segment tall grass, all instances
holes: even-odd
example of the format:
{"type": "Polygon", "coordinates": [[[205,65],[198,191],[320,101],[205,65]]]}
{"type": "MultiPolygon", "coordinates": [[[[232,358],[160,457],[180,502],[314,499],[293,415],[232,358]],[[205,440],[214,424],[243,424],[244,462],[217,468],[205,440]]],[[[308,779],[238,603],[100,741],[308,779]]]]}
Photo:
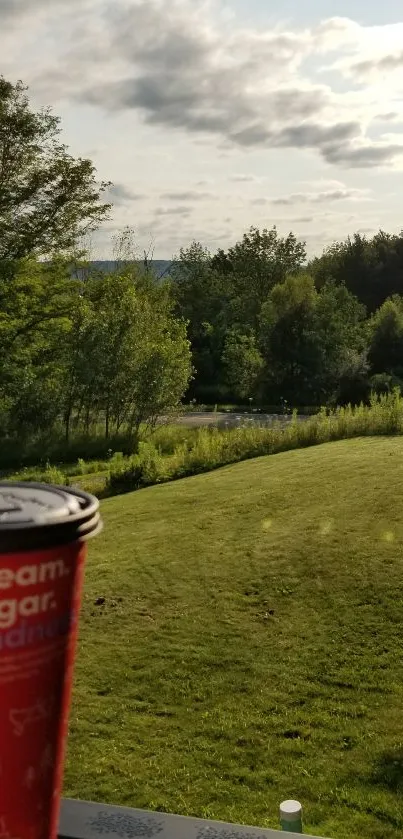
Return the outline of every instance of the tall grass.
{"type": "Polygon", "coordinates": [[[6,439],[0,441],[0,469],[3,474],[14,470],[42,466],[45,470],[47,461],[54,465],[65,464],[75,468],[78,461],[83,459],[87,462],[96,460],[106,462],[114,452],[120,451],[127,455],[133,454],[138,441],[123,434],[105,440],[104,436],[95,433],[91,435],[77,435],[67,442],[63,439],[62,435],[53,434],[43,435],[32,441],[22,442],[16,439],[6,439]]]}
{"type": "MultiPolygon", "coordinates": [[[[121,461],[117,469],[110,468],[107,489],[109,494],[134,490],[142,487],[204,472],[246,459],[353,437],[402,434],[403,430],[403,399],[398,390],[390,394],[372,396],[370,406],[344,407],[333,410],[322,409],[317,415],[303,421],[299,420],[295,411],[289,425],[277,423],[267,428],[248,422],[242,426],[230,429],[205,428],[195,429],[191,437],[187,436],[174,446],[171,454],[164,456],[154,443],[141,444],[138,455],[121,461]]],[[[174,432],[170,430],[170,441],[174,441],[174,432]]]]}
{"type": "MultiPolygon", "coordinates": [[[[111,459],[121,452],[123,456],[130,456],[136,452],[139,441],[137,437],[130,437],[125,434],[117,435],[106,440],[102,434],[95,431],[90,435],[75,435],[68,443],[59,434],[44,435],[36,440],[24,443],[14,440],[0,440],[0,473],[4,476],[17,470],[29,473],[40,468],[45,472],[49,465],[56,466],[66,475],[83,475],[108,470],[111,459]]],[[[144,426],[140,428],[139,439],[146,442],[152,440],[162,455],[172,455],[179,443],[187,441],[194,437],[196,429],[172,424],[158,425],[152,432],[144,426]]]]}
{"type": "Polygon", "coordinates": [[[91,449],[88,459],[79,458],[72,463],[52,463],[48,461],[36,467],[26,467],[6,476],[14,480],[35,481],[57,484],[76,484],[99,495],[112,495],[212,470],[219,467],[251,458],[353,437],[403,434],[403,399],[396,390],[393,394],[373,396],[369,406],[339,408],[332,411],[324,409],[310,418],[300,418],[295,411],[289,424],[279,421],[270,426],[261,426],[247,419],[240,427],[226,428],[189,428],[172,425],[161,426],[140,442],[136,455],[109,449],[104,460],[91,459],[91,449]]]}

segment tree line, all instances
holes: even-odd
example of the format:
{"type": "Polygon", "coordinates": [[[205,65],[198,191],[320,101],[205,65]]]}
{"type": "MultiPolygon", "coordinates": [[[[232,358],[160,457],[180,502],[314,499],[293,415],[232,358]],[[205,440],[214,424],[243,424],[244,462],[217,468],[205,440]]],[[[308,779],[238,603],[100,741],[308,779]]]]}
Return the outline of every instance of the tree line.
{"type": "Polygon", "coordinates": [[[191,395],[199,401],[255,402],[262,405],[313,406],[365,401],[372,390],[386,392],[403,383],[403,234],[393,235],[381,231],[370,239],[357,234],[326,249],[322,255],[308,262],[305,246],[293,233],[281,238],[275,228],[262,230],[252,227],[235,245],[212,255],[197,242],[183,250],[173,268],[172,287],[178,313],[186,319],[196,374],[190,388],[191,395]]]}
{"type": "Polygon", "coordinates": [[[106,275],[92,268],[80,243],[108,217],[111,207],[105,200],[109,184],[98,181],[91,160],[73,158],[60,140],[60,122],[49,110],[33,111],[21,81],[14,85],[0,76],[0,439],[24,440],[59,431],[67,440],[77,431],[88,435],[101,427],[106,438],[124,431],[134,440],[144,422],[153,425],[158,417],[175,411],[182,401],[206,403],[226,402],[261,405],[310,406],[365,401],[372,390],[386,391],[403,383],[403,236],[380,232],[370,240],[358,234],[329,248],[320,256],[308,262],[305,245],[292,233],[282,238],[275,229],[250,229],[233,247],[212,254],[196,241],[182,250],[163,279],[153,275],[152,262],[134,259],[130,230],[123,233],[117,246],[116,267],[106,275]]]}

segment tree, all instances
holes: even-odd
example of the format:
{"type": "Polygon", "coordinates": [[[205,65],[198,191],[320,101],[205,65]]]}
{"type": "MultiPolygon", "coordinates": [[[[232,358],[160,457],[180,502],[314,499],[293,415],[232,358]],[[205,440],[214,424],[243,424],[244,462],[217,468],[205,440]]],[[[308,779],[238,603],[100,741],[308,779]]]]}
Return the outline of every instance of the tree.
{"type": "Polygon", "coordinates": [[[35,254],[43,257],[56,252],[73,250],[83,235],[97,228],[102,220],[106,218],[111,205],[101,202],[101,195],[110,185],[104,182],[97,184],[94,167],[90,160],[81,158],[75,159],[67,152],[67,147],[59,142],[60,120],[47,109],[36,113],[31,110],[24,85],[20,81],[14,86],[0,75],[0,259],[18,259],[35,254]]]}
{"type": "Polygon", "coordinates": [[[365,351],[365,341],[363,331],[364,309],[352,295],[343,287],[327,284],[319,293],[315,287],[313,279],[307,274],[287,278],[285,282],[274,287],[262,309],[261,320],[261,345],[266,364],[266,378],[269,401],[285,399],[292,405],[310,405],[323,404],[337,394],[341,375],[351,367],[351,358],[365,351]]]}
{"type": "Polygon", "coordinates": [[[70,278],[66,262],[58,258],[42,263],[32,258],[13,261],[5,261],[0,264],[0,344],[2,351],[0,365],[6,361],[6,357],[15,349],[31,346],[35,336],[46,334],[52,322],[70,316],[73,303],[79,295],[80,285],[70,278]]]}
{"type": "Polygon", "coordinates": [[[395,295],[385,301],[369,322],[369,334],[370,338],[369,355],[372,374],[388,374],[403,381],[403,297],[395,295]]]}
{"type": "Polygon", "coordinates": [[[260,339],[262,351],[266,363],[267,401],[279,402],[282,398],[294,405],[315,404],[318,398],[318,384],[317,379],[321,364],[321,349],[319,336],[316,329],[315,309],[318,296],[311,277],[305,275],[297,277],[289,277],[285,281],[274,286],[262,308],[260,319],[260,339]]]}
{"type": "Polygon", "coordinates": [[[63,423],[67,441],[72,427],[88,432],[99,420],[104,422],[106,436],[124,429],[135,439],[141,423],[153,425],[159,415],[171,412],[177,408],[191,375],[190,351],[184,321],[173,317],[169,286],[157,284],[151,276],[138,271],[135,265],[126,265],[110,276],[92,276],[81,282],[71,280],[64,261],[41,263],[30,259],[15,263],[0,288],[0,429],[3,436],[12,436],[20,440],[33,439],[40,433],[52,431],[63,423]]]}
{"type": "Polygon", "coordinates": [[[339,405],[351,404],[355,405],[369,400],[371,389],[371,383],[369,375],[370,366],[368,360],[368,354],[365,349],[360,352],[353,348],[346,347],[345,351],[340,359],[337,386],[333,396],[332,403],[339,405]]]}
{"type": "Polygon", "coordinates": [[[188,336],[191,343],[193,364],[195,372],[195,379],[191,387],[190,396],[215,401],[220,397],[224,386],[221,361],[229,319],[230,296],[226,278],[213,268],[211,254],[199,242],[193,242],[188,249],[181,249],[179,258],[174,261],[171,276],[172,293],[176,303],[176,312],[187,322],[188,336]]]}
{"type": "Polygon", "coordinates": [[[105,424],[105,436],[119,432],[123,425],[134,438],[143,422],[153,426],[158,417],[176,409],[187,387],[191,373],[190,350],[186,335],[186,323],[174,317],[168,288],[144,283],[144,276],[137,277],[134,266],[127,266],[121,272],[87,281],[83,290],[83,303],[70,336],[68,388],[66,392],[65,424],[67,437],[71,419],[74,413],[79,420],[83,417],[87,431],[91,420],[102,418],[105,424]]]}
{"type": "Polygon", "coordinates": [[[325,398],[330,398],[334,401],[344,401],[340,387],[341,379],[344,383],[342,392],[351,392],[356,381],[357,385],[358,403],[363,398],[363,394],[367,392],[369,367],[367,358],[368,342],[365,330],[365,306],[359,303],[356,297],[349,292],[345,286],[331,282],[324,285],[317,298],[316,307],[316,323],[323,355],[321,375],[322,391],[325,398]]]}
{"type": "Polygon", "coordinates": [[[255,330],[258,326],[260,311],[274,285],[284,281],[287,276],[299,272],[306,259],[305,243],[298,242],[293,233],[284,238],[280,237],[275,226],[271,230],[252,228],[226,253],[220,249],[212,261],[212,267],[218,273],[227,278],[227,285],[231,290],[233,321],[244,327],[246,325],[255,330]]]}
{"type": "MultiPolygon", "coordinates": [[[[64,355],[66,336],[70,332],[72,315],[80,300],[80,285],[70,279],[67,268],[62,260],[54,260],[48,263],[40,263],[31,258],[3,265],[2,278],[0,285],[0,404],[7,407],[6,412],[10,429],[21,437],[41,428],[50,428],[58,415],[61,407],[66,360],[64,355]]],[[[3,429],[6,415],[3,410],[3,429]]]]}
{"type": "Polygon", "coordinates": [[[226,336],[222,360],[226,381],[233,398],[242,400],[246,398],[251,399],[256,396],[260,378],[264,365],[263,359],[257,347],[254,335],[245,335],[232,328],[226,336]]]}
{"type": "Polygon", "coordinates": [[[374,313],[387,298],[395,294],[403,294],[403,233],[396,235],[388,234],[381,230],[370,240],[358,233],[344,242],[336,243],[326,250],[322,256],[313,260],[309,267],[318,288],[330,280],[345,286],[366,308],[369,313],[374,313]]]}
{"type": "Polygon", "coordinates": [[[182,250],[172,272],[174,293],[179,313],[188,321],[188,333],[192,346],[193,362],[196,373],[191,393],[203,401],[217,401],[222,398],[233,397],[235,384],[240,398],[245,385],[244,371],[236,381],[234,359],[237,352],[239,364],[249,363],[246,356],[255,353],[255,361],[258,366],[258,351],[256,339],[261,308],[273,286],[277,283],[282,282],[289,273],[298,272],[305,259],[305,245],[297,241],[292,232],[285,238],[279,237],[275,228],[269,231],[252,228],[226,253],[221,249],[213,256],[196,241],[187,250],[182,250]],[[244,336],[244,340],[233,339],[235,335],[244,336]],[[229,362],[228,351],[233,358],[229,362]]]}

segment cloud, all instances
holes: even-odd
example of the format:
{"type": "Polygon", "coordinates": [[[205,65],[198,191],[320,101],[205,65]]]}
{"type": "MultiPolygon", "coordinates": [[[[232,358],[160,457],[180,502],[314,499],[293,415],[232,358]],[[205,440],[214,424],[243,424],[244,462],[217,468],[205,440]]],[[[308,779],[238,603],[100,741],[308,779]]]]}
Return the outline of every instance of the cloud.
{"type": "Polygon", "coordinates": [[[32,6],[34,2],[29,2],[24,4],[20,4],[16,5],[15,0],[2,0],[0,7],[0,19],[2,22],[16,15],[20,14],[22,9],[23,5],[28,5],[32,6]]]}
{"type": "Polygon", "coordinates": [[[170,192],[164,193],[161,197],[162,200],[185,201],[191,201],[216,200],[218,196],[216,194],[209,192],[204,192],[196,191],[188,190],[190,191],[176,192],[170,192]]]}
{"type": "MultiPolygon", "coordinates": [[[[34,79],[34,88],[51,101],[63,99],[97,107],[108,113],[132,112],[138,114],[146,124],[191,135],[196,143],[205,136],[229,149],[305,149],[315,151],[328,164],[355,168],[375,165],[390,165],[403,153],[398,143],[378,143],[370,137],[371,109],[368,96],[342,96],[327,83],[322,85],[309,67],[311,59],[323,64],[327,55],[334,61],[334,49],[343,53],[331,67],[342,77],[349,73],[360,80],[369,61],[374,61],[385,68],[398,61],[403,53],[395,48],[396,37],[387,55],[379,55],[380,28],[363,27],[348,18],[335,17],[311,28],[287,28],[278,26],[261,30],[238,26],[235,19],[222,24],[213,12],[215,6],[212,0],[105,0],[94,16],[93,0],[86,0],[88,8],[71,14],[70,27],[62,37],[66,48],[58,58],[57,72],[51,56],[34,79]]],[[[14,4],[9,0],[1,0],[10,17],[14,4]]],[[[34,0],[22,0],[21,8],[34,9],[34,0]]],[[[64,9],[63,0],[57,0],[58,9],[64,9]]],[[[383,107],[391,107],[386,95],[383,107]]]]}
{"type": "MultiPolygon", "coordinates": [[[[76,93],[78,98],[111,110],[140,110],[149,124],[181,129],[196,134],[203,132],[219,135],[233,144],[246,147],[291,145],[297,146],[321,145],[330,130],[332,139],[344,135],[351,136],[359,131],[359,123],[336,124],[328,127],[317,124],[300,125],[305,121],[320,114],[326,103],[326,89],[322,86],[314,84],[310,90],[297,85],[252,94],[253,78],[249,78],[249,83],[245,89],[244,65],[240,65],[230,73],[215,65],[213,58],[205,55],[205,63],[195,64],[193,69],[190,61],[185,74],[175,68],[161,70],[154,66],[145,73],[108,84],[99,84],[76,93]],[[199,84],[199,77],[203,78],[203,85],[199,84]]],[[[174,66],[179,61],[176,55],[174,66]]]]}
{"type": "Polygon", "coordinates": [[[36,10],[38,10],[45,5],[45,0],[1,0],[0,7],[0,20],[2,23],[18,19],[36,10]]]}
{"type": "Polygon", "coordinates": [[[155,217],[160,217],[174,215],[186,216],[190,214],[190,210],[189,206],[180,205],[178,206],[169,208],[157,208],[155,212],[155,217]]]}
{"type": "Polygon", "coordinates": [[[235,174],[229,178],[230,181],[236,183],[255,183],[260,181],[260,179],[253,175],[243,174],[235,174]]]}
{"type": "Polygon", "coordinates": [[[81,7],[92,0],[85,0],[69,0],[68,4],[65,0],[1,0],[0,5],[0,26],[15,27],[20,26],[21,22],[30,17],[35,20],[42,16],[47,18],[53,14],[59,14],[72,8],[71,7],[79,4],[81,7]]]}
{"type": "Polygon", "coordinates": [[[292,223],[311,223],[315,220],[313,216],[303,216],[301,217],[293,217],[289,219],[286,219],[287,222],[292,223]]]}
{"type": "Polygon", "coordinates": [[[357,168],[365,168],[390,164],[395,158],[403,155],[403,144],[396,143],[368,142],[356,145],[350,144],[344,145],[334,145],[328,147],[326,157],[329,162],[338,165],[357,168]]]}
{"type": "Polygon", "coordinates": [[[120,205],[128,203],[132,201],[139,201],[145,198],[144,194],[135,193],[129,188],[122,184],[117,183],[112,185],[108,190],[108,198],[113,204],[120,205]]]}
{"type": "Polygon", "coordinates": [[[372,83],[377,84],[386,80],[389,87],[383,92],[389,96],[393,86],[397,84],[397,92],[401,94],[401,79],[403,67],[403,51],[402,47],[403,33],[403,21],[395,24],[387,24],[380,26],[359,27],[354,37],[344,43],[340,43],[341,55],[327,68],[341,73],[344,77],[353,79],[356,83],[361,84],[368,89],[372,83]]]}
{"type": "Polygon", "coordinates": [[[362,77],[374,72],[379,73],[390,73],[403,68],[403,49],[397,53],[386,55],[380,57],[352,63],[349,68],[352,74],[362,77]]]}
{"type": "Polygon", "coordinates": [[[298,125],[288,126],[280,131],[271,139],[273,146],[282,147],[312,149],[319,149],[326,161],[331,163],[335,163],[334,151],[338,149],[345,164],[348,165],[348,149],[352,148],[349,142],[360,135],[360,124],[356,121],[335,123],[331,125],[325,125],[311,122],[298,125]]]}
{"type": "Polygon", "coordinates": [[[391,122],[400,121],[402,118],[402,114],[396,111],[388,111],[388,112],[376,114],[373,119],[383,122],[391,122]]]}
{"type": "Polygon", "coordinates": [[[361,39],[362,31],[362,27],[356,22],[351,19],[336,16],[325,20],[318,24],[313,32],[316,46],[319,51],[327,52],[341,47],[354,46],[361,39]]]}
{"type": "Polygon", "coordinates": [[[293,193],[287,196],[279,197],[272,199],[271,203],[275,205],[286,206],[291,206],[298,203],[311,203],[316,204],[346,200],[368,200],[368,194],[367,190],[363,190],[342,188],[321,191],[316,193],[304,192],[299,192],[293,193]]]}

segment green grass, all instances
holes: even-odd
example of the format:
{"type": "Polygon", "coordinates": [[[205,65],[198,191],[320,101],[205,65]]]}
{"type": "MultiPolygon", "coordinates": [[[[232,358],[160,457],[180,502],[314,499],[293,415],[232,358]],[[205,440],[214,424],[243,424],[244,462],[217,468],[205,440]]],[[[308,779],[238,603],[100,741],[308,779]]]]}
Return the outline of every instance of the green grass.
{"type": "MultiPolygon", "coordinates": [[[[86,455],[87,459],[80,457],[73,462],[69,461],[69,447],[66,448],[65,457],[61,457],[62,450],[58,451],[59,460],[37,459],[37,463],[19,468],[0,469],[0,478],[5,480],[26,481],[77,485],[88,491],[104,491],[110,473],[121,469],[130,464],[133,454],[125,455],[120,451],[110,448],[108,456],[101,459],[91,458],[91,450],[95,441],[90,438],[86,442],[81,439],[82,454],[86,455]]],[[[185,445],[191,448],[198,439],[199,429],[183,427],[171,423],[158,426],[152,433],[143,429],[140,444],[152,445],[161,457],[170,458],[179,447],[185,445]]],[[[4,453],[4,450],[0,450],[0,461],[4,453]]]]}
{"type": "MultiPolygon", "coordinates": [[[[21,474],[24,481],[24,475],[46,471],[46,466],[55,467],[68,476],[89,474],[109,467],[111,458],[115,454],[121,452],[127,456],[132,455],[136,447],[136,441],[123,433],[106,440],[101,427],[93,427],[88,435],[77,433],[73,434],[71,440],[67,443],[61,429],[56,429],[35,439],[23,441],[20,437],[9,439],[0,439],[0,475],[5,478],[15,473],[21,474]]],[[[162,454],[172,454],[178,444],[191,441],[198,429],[179,426],[172,421],[158,426],[152,434],[146,426],[140,427],[140,439],[144,441],[151,437],[162,454]]]]}
{"type": "Polygon", "coordinates": [[[104,533],[90,545],[65,787],[69,796],[275,828],[279,801],[292,796],[304,802],[306,831],[336,839],[387,839],[400,836],[403,829],[403,439],[378,437],[340,442],[249,461],[207,474],[103,501],[104,533]],[[94,605],[98,597],[106,597],[105,605],[94,605]]]}

